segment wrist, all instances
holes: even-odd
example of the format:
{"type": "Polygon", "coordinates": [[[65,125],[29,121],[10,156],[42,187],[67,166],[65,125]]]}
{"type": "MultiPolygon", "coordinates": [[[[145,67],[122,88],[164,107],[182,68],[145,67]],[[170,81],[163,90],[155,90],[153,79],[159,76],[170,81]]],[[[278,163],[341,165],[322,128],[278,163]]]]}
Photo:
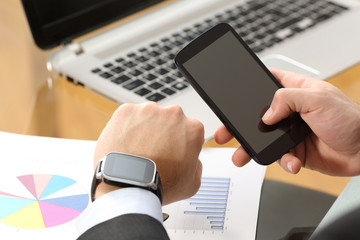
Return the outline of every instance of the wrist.
{"type": "Polygon", "coordinates": [[[157,195],[161,203],[162,201],[162,190],[160,178],[156,168],[156,164],[152,160],[138,156],[129,154],[112,152],[107,154],[105,157],[100,160],[94,174],[91,189],[91,200],[93,201],[107,193],[124,187],[135,187],[148,190],[157,195]]]}
{"type": "Polygon", "coordinates": [[[96,189],[95,194],[94,200],[96,200],[100,197],[108,193],[116,190],[121,189],[121,187],[107,184],[103,182],[102,182],[100,183],[99,183],[96,189]]]}

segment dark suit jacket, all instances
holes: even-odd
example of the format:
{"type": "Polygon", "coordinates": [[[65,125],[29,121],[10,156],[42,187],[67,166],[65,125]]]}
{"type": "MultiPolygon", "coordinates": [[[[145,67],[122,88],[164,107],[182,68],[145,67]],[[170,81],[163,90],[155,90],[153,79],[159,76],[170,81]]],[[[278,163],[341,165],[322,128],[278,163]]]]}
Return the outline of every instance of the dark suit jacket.
{"type": "Polygon", "coordinates": [[[169,237],[163,225],[157,220],[147,215],[137,214],[126,214],[109,220],[105,222],[99,224],[90,229],[83,234],[77,239],[82,240],[95,240],[103,239],[110,240],[114,239],[119,240],[138,240],[142,239],[151,240],[169,240],[169,237]]]}
{"type": "MultiPolygon", "coordinates": [[[[169,237],[163,225],[155,219],[147,215],[135,214],[127,214],[109,220],[99,224],[90,229],[80,236],[79,240],[105,239],[110,240],[114,239],[119,240],[140,240],[144,239],[149,240],[169,240],[169,237]]],[[[360,208],[359,208],[337,219],[323,230],[316,235],[311,237],[310,240],[360,240],[360,208]]],[[[308,239],[308,237],[302,237],[298,235],[294,235],[284,239],[289,240],[299,240],[308,239]]]]}
{"type": "Polygon", "coordinates": [[[313,240],[360,240],[360,207],[350,212],[345,214],[332,222],[320,232],[309,239],[313,240]]]}
{"type": "Polygon", "coordinates": [[[310,236],[312,234],[313,228],[300,228],[296,231],[291,232],[285,237],[281,240],[360,240],[360,207],[352,211],[347,213],[340,217],[336,219],[321,230],[310,236]]]}

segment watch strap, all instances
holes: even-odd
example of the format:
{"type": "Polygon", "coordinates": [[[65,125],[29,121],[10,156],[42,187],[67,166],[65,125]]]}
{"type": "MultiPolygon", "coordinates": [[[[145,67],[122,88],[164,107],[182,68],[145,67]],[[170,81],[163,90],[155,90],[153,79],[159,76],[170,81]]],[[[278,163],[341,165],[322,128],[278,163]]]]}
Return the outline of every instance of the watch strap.
{"type": "Polygon", "coordinates": [[[156,178],[155,176],[157,188],[156,190],[152,189],[148,189],[151,191],[156,195],[157,195],[159,199],[161,204],[163,203],[163,194],[161,181],[160,176],[158,172],[156,172],[156,178]]]}
{"type": "Polygon", "coordinates": [[[100,184],[101,180],[96,177],[97,173],[97,168],[94,173],[94,174],[91,187],[91,200],[92,202],[95,201],[95,194],[97,186],[100,184]]]}
{"type": "MultiPolygon", "coordinates": [[[[122,184],[124,183],[109,181],[103,181],[108,184],[117,186],[122,187],[136,187],[148,190],[154,193],[159,199],[162,205],[163,199],[163,194],[161,180],[158,172],[156,172],[155,180],[156,186],[157,184],[157,189],[147,188],[134,185],[122,184]]],[[[99,171],[102,161],[100,161],[95,171],[94,170],[94,174],[91,187],[91,201],[94,201],[95,199],[95,194],[97,186],[100,184],[101,180],[97,178],[97,175],[99,171]]]]}

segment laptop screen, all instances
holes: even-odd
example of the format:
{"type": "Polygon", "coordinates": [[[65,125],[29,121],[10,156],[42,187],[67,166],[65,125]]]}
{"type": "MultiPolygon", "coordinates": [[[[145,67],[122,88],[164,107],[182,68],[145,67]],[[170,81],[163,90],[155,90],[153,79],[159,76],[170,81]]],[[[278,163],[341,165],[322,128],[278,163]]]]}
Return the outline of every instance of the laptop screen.
{"type": "Polygon", "coordinates": [[[166,0],[78,0],[21,0],[28,20],[35,43],[42,49],[48,49],[70,41],[74,38],[82,35],[107,24],[136,12],[150,6],[166,0]]]}

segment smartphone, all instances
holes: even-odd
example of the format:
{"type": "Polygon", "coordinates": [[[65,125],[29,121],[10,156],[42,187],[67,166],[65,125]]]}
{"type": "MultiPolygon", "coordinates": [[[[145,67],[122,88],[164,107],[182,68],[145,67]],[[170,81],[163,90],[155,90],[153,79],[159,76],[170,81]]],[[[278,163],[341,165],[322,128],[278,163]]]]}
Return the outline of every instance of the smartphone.
{"type": "Polygon", "coordinates": [[[275,125],[269,126],[263,123],[261,119],[263,115],[269,107],[276,91],[282,86],[230,25],[221,23],[201,35],[179,51],[175,58],[175,64],[188,81],[252,158],[261,165],[267,165],[279,159],[283,155],[288,152],[304,139],[311,131],[307,124],[303,121],[298,113],[293,113],[288,117],[275,125]]]}

